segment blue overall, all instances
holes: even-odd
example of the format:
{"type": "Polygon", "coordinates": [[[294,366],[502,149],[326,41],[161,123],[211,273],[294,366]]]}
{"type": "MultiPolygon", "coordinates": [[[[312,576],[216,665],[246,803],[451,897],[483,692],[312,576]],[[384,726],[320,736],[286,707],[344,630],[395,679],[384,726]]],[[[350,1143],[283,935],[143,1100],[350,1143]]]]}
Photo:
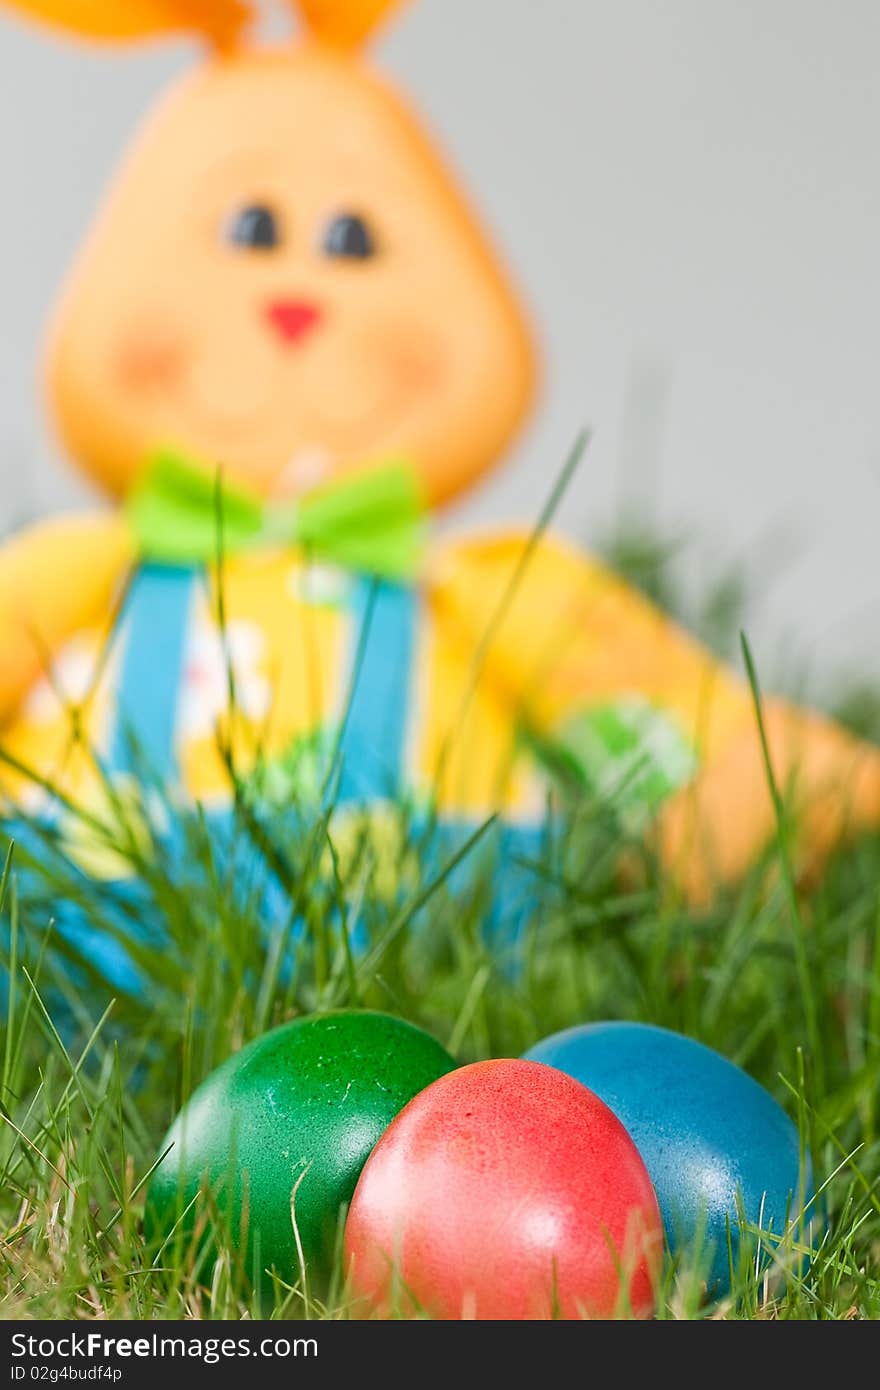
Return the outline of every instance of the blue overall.
{"type": "MultiPolygon", "coordinates": [[[[355,651],[359,659],[341,739],[338,782],[333,789],[334,805],[364,805],[405,795],[404,756],[412,710],[411,692],[419,596],[414,589],[358,577],[351,585],[348,601],[352,608],[350,669],[354,670],[355,651]]],[[[172,785],[177,781],[175,728],[187,634],[194,601],[203,573],[200,568],[145,564],[134,576],[120,620],[121,664],[114,704],[115,727],[110,733],[105,769],[110,776],[148,767],[158,783],[172,785]]],[[[539,859],[544,827],[503,825],[496,829],[491,851],[495,858],[491,919],[485,926],[509,945],[540,899],[539,883],[519,861],[539,859]]],[[[95,928],[75,902],[54,904],[59,931],[115,989],[138,993],[143,983],[122,943],[95,928]]],[[[444,821],[429,835],[424,870],[426,878],[436,873],[477,827],[474,823],[444,821]]],[[[275,879],[263,897],[266,926],[286,918],[286,898],[275,879]]],[[[41,853],[39,836],[23,820],[4,828],[35,856],[41,853]]],[[[218,829],[217,846],[224,844],[231,812],[227,809],[210,811],[210,824],[218,829]]],[[[464,884],[471,867],[465,858],[453,874],[452,887],[464,884]]],[[[169,866],[175,861],[174,828],[168,842],[169,866]]],[[[29,872],[23,875],[22,898],[27,900],[29,872]]]]}

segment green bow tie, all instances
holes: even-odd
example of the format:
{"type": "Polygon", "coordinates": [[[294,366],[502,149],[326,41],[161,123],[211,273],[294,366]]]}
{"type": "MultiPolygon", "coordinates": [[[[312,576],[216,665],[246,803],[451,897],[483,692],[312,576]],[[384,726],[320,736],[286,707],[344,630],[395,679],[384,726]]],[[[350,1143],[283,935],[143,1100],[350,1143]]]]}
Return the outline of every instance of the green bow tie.
{"type": "Polygon", "coordinates": [[[157,452],[125,506],[142,558],[162,563],[207,563],[223,555],[273,545],[301,545],[313,558],[390,580],[407,581],[417,576],[425,539],[425,514],[415,471],[403,464],[393,464],[346,476],[301,500],[283,503],[267,503],[239,485],[214,477],[175,452],[157,452]]]}

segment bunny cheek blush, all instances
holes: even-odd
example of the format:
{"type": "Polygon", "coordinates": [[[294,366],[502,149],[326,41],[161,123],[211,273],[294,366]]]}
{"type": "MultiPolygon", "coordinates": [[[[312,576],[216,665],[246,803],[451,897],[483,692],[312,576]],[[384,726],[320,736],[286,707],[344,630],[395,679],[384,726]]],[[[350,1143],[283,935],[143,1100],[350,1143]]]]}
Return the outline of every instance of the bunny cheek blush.
{"type": "Polygon", "coordinates": [[[292,1202],[309,1277],[320,1276],[332,1255],[339,1209],[349,1201],[365,1158],[392,1118],[414,1094],[456,1065],[434,1038],[407,1023],[383,1014],[350,1011],[298,1019],[258,1038],[224,1063],[199,1087],[169,1130],[160,1152],[168,1151],[152,1178],[147,1200],[147,1230],[152,1237],[170,1236],[179,1220],[185,1224],[185,1239],[199,1218],[196,1209],[186,1210],[200,1192],[210,1188],[227,1238],[241,1251],[247,1271],[258,1285],[264,1271],[274,1270],[291,1283],[299,1277],[300,1264],[291,1215],[292,1202]]]}
{"type": "Polygon", "coordinates": [[[644,1164],[621,1124],[595,1095],[555,1069],[530,1062],[505,1060],[477,1063],[448,1074],[411,1101],[378,1143],[360,1177],[346,1224],[345,1251],[358,1308],[382,1315],[419,1309],[443,1318],[509,1319],[650,1316],[662,1242],[659,1209],[644,1164]]]}

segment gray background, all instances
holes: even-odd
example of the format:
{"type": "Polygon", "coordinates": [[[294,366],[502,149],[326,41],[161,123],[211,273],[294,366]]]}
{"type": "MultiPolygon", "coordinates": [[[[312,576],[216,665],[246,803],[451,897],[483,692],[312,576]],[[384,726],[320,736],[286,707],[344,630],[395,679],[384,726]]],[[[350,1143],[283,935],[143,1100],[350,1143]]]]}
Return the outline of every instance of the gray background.
{"type": "MultiPolygon", "coordinates": [[[[688,580],[695,592],[725,557],[743,556],[760,590],[749,628],[763,669],[775,673],[793,651],[818,691],[840,672],[880,671],[880,559],[876,542],[880,512],[880,422],[876,408],[880,309],[880,81],[880,6],[873,0],[473,0],[418,0],[386,31],[375,57],[411,91],[462,172],[526,290],[544,341],[547,377],[540,413],[506,468],[450,519],[535,515],[574,433],[583,421],[595,426],[595,443],[566,503],[561,524],[587,542],[604,534],[621,510],[636,504],[663,528],[696,537],[687,551],[688,580]]],[[[41,409],[37,373],[42,326],[71,254],[140,115],[168,79],[192,59],[187,44],[108,52],[70,44],[4,15],[0,19],[0,159],[3,214],[0,253],[0,527],[85,496],[50,436],[41,409]]]]}

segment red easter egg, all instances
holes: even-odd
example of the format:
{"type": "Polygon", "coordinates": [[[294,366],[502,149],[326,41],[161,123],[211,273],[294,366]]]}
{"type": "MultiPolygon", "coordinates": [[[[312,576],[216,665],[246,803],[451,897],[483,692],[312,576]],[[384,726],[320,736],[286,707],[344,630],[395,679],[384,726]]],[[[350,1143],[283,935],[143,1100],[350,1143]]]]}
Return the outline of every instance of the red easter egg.
{"type": "Polygon", "coordinates": [[[351,1205],[345,1232],[346,1262],[359,1307],[383,1316],[420,1310],[441,1318],[503,1319],[650,1316],[662,1247],[662,1224],[652,1184],[638,1150],[610,1109],[587,1088],[551,1066],[523,1060],[496,1060],[467,1065],[433,1082],[402,1110],[376,1145],[361,1174],[351,1205]]]}

